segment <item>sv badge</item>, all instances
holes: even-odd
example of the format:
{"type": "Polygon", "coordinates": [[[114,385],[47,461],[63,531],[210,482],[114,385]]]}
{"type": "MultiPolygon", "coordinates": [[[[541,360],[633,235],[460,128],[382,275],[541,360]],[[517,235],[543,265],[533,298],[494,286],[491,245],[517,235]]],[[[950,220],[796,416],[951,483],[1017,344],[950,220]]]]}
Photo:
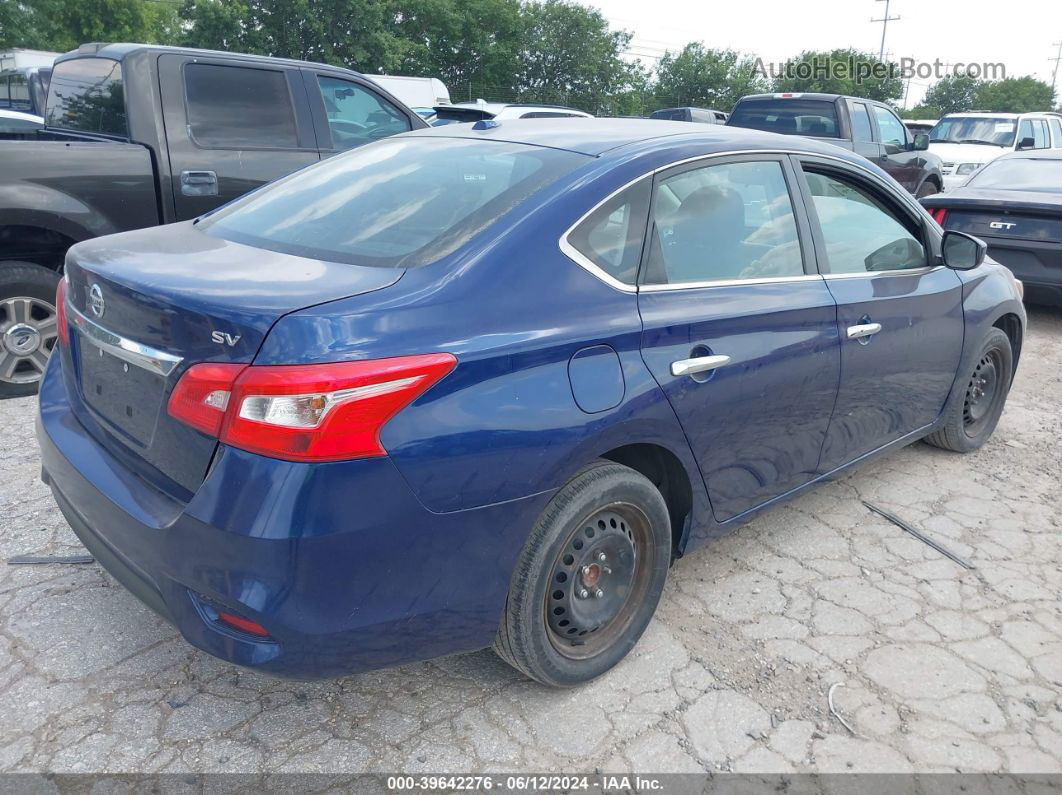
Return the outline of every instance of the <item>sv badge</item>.
{"type": "Polygon", "coordinates": [[[235,345],[240,340],[242,335],[235,335],[219,331],[213,331],[211,335],[211,339],[214,343],[221,344],[225,344],[231,347],[235,345]]]}

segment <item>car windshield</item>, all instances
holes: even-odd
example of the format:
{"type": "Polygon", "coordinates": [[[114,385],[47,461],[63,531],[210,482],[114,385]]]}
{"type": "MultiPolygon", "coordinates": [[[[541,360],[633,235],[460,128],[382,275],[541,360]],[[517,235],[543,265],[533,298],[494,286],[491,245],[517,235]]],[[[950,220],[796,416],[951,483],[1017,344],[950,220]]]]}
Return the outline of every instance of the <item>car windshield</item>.
{"type": "Polygon", "coordinates": [[[995,160],[984,167],[971,178],[967,186],[983,189],[1026,191],[1053,193],[1062,193],[1062,159],[1015,158],[995,160]]]}
{"type": "Polygon", "coordinates": [[[941,120],[930,132],[930,141],[940,143],[969,143],[1009,147],[1013,146],[1016,127],[1016,120],[1006,117],[961,117],[941,120]]]}
{"type": "Polygon", "coordinates": [[[835,103],[831,101],[788,98],[748,100],[738,102],[727,123],[731,126],[755,129],[785,134],[795,134],[816,137],[839,137],[839,128],[835,103]]]}
{"type": "Polygon", "coordinates": [[[399,137],[364,146],[324,161],[263,188],[201,220],[198,227],[222,239],[299,256],[377,267],[414,267],[430,263],[450,253],[535,192],[590,160],[588,156],[562,150],[501,141],[430,137],[399,137]]]}

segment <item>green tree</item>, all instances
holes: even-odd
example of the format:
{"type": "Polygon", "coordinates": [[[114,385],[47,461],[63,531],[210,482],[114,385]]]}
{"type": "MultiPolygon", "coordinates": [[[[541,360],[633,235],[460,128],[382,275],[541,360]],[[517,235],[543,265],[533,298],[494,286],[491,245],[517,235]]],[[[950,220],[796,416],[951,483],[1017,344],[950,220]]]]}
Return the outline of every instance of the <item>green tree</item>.
{"type": "Polygon", "coordinates": [[[899,99],[903,95],[904,85],[898,66],[881,62],[872,54],[852,49],[837,49],[830,51],[806,51],[788,61],[780,74],[774,77],[774,91],[837,93],[884,101],[899,99]]]}
{"type": "Polygon", "coordinates": [[[127,41],[153,43],[174,43],[177,36],[178,18],[174,4],[147,0],[0,0],[0,46],[66,51],[88,42],[127,41]]]}
{"type": "Polygon", "coordinates": [[[452,89],[467,88],[470,84],[480,93],[499,90],[509,93],[515,89],[513,76],[519,71],[522,25],[519,0],[397,0],[397,33],[408,45],[397,67],[398,73],[412,75],[438,77],[452,89]]]}
{"type": "Polygon", "coordinates": [[[1051,85],[1030,76],[1025,76],[982,83],[978,89],[976,99],[977,108],[985,111],[1020,113],[1049,110],[1054,105],[1054,93],[1051,85]]]}
{"type": "Polygon", "coordinates": [[[672,106],[697,106],[729,111],[743,95],[768,91],[770,86],[764,76],[756,71],[756,59],[729,49],[711,49],[698,42],[691,42],[676,54],[668,50],[658,62],[654,92],[657,105],[661,107],[672,106]]]}
{"type": "Polygon", "coordinates": [[[398,64],[410,44],[399,37],[396,26],[395,10],[390,0],[185,0],[181,13],[187,28],[184,43],[188,45],[329,63],[375,73],[390,71],[398,64]]]}
{"type": "Polygon", "coordinates": [[[612,31],[606,19],[599,11],[568,0],[545,0],[525,3],[521,10],[523,29],[521,34],[522,50],[516,82],[520,98],[524,101],[562,103],[592,112],[608,112],[612,97],[629,90],[637,80],[638,67],[624,60],[621,55],[630,42],[631,34],[624,31],[612,31]]]}
{"type": "Polygon", "coordinates": [[[922,103],[926,107],[935,109],[935,115],[939,117],[951,113],[964,112],[974,110],[978,107],[979,92],[983,84],[978,80],[965,75],[946,76],[932,85],[927,91],[922,103]]]}

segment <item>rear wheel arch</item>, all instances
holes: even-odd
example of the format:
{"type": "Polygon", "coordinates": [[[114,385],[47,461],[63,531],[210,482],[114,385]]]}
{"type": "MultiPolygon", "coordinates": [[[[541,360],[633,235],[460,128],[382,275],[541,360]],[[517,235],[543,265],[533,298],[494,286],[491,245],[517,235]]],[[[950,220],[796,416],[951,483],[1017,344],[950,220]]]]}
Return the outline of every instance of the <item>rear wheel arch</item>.
{"type": "Polygon", "coordinates": [[[691,477],[686,467],[675,453],[660,444],[642,442],[625,445],[602,453],[599,457],[628,467],[643,475],[659,490],[667,505],[671,523],[672,553],[675,558],[681,556],[686,539],[684,530],[691,516],[694,499],[691,477]]]}
{"type": "Polygon", "coordinates": [[[29,262],[59,273],[63,267],[67,250],[73,245],[88,236],[75,237],[65,231],[30,223],[0,224],[0,262],[9,261],[29,262]]]}

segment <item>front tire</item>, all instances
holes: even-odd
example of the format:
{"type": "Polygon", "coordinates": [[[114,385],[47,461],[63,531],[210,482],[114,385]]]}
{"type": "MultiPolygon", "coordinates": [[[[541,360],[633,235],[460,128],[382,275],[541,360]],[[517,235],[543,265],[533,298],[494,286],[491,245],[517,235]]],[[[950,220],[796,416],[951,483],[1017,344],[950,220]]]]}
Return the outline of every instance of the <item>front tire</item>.
{"type": "Polygon", "coordinates": [[[517,563],[494,648],[501,658],[528,676],[548,686],[571,687],[596,678],[615,666],[635,645],[655,612],[667,575],[671,550],[670,521],[667,506],[657,487],[631,468],[601,460],[580,471],[555,495],[534,526],[517,563]]]}
{"type": "Polygon", "coordinates": [[[31,395],[35,394],[49,355],[56,342],[58,329],[54,302],[60,274],[34,263],[18,261],[1,261],[0,266],[0,399],[31,395]]]}
{"type": "Polygon", "coordinates": [[[1004,407],[1013,377],[1013,352],[1009,338],[1001,329],[991,328],[986,336],[971,372],[957,380],[945,411],[945,421],[942,429],[924,438],[927,443],[940,448],[962,453],[971,452],[981,447],[992,436],[1004,407]]]}

